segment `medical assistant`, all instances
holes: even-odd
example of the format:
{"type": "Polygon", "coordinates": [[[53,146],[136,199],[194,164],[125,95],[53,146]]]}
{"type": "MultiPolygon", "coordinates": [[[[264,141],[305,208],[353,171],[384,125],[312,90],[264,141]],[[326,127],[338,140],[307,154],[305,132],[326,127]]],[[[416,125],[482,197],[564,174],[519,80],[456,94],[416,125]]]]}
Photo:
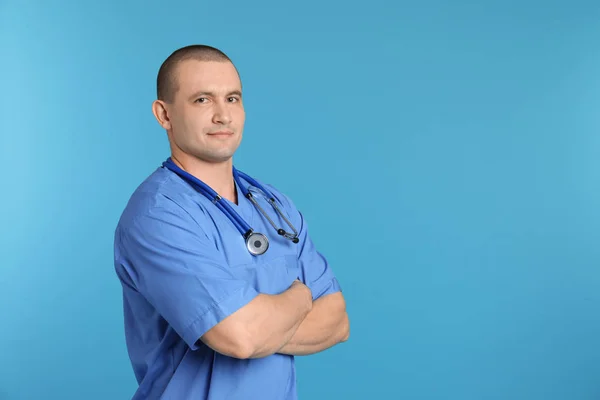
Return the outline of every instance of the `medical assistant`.
{"type": "MultiPolygon", "coordinates": [[[[312,290],[313,299],[342,290],[325,257],[317,251],[309,236],[306,222],[291,200],[272,186],[255,179],[272,193],[281,210],[298,231],[299,242],[295,243],[279,235],[236,185],[238,204],[225,200],[255,231],[265,234],[270,242],[268,252],[257,256],[250,253],[240,232],[221,210],[177,174],[162,166],[157,168],[134,192],[124,210],[115,231],[114,254],[115,269],[123,289],[123,295],[126,341],[129,355],[139,387],[132,399],[219,400],[223,399],[264,400],[297,399],[294,356],[277,354],[257,359],[237,359],[217,353],[198,339],[218,323],[248,303],[259,294],[277,294],[287,290],[295,279],[299,279],[312,290]]],[[[244,180],[260,205],[279,226],[287,227],[286,223],[254,187],[244,180]]]]}

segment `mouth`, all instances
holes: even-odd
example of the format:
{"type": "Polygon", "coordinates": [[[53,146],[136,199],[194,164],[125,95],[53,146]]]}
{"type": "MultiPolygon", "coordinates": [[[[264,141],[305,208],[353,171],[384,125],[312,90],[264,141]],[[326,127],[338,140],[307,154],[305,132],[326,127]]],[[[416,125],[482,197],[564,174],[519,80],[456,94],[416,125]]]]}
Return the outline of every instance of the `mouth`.
{"type": "Polygon", "coordinates": [[[216,131],[218,132],[214,132],[207,134],[210,136],[215,136],[222,137],[229,136],[233,135],[233,132],[229,131],[216,131]]]}

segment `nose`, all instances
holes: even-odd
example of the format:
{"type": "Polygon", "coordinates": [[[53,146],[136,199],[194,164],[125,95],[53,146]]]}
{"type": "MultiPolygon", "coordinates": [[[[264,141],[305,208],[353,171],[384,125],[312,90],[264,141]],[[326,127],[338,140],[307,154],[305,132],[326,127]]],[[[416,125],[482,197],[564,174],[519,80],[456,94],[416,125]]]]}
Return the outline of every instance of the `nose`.
{"type": "Polygon", "coordinates": [[[227,104],[223,104],[222,102],[216,102],[215,105],[213,119],[213,123],[226,125],[231,122],[231,114],[227,104]]]}

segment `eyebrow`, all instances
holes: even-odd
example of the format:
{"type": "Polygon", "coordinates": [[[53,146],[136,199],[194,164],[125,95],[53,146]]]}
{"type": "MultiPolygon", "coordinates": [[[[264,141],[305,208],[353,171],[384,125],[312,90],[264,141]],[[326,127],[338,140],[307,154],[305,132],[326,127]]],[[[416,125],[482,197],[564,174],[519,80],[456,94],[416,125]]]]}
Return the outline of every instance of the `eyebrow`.
{"type": "MultiPolygon", "coordinates": [[[[190,99],[195,99],[201,96],[207,96],[216,97],[215,93],[207,91],[199,91],[190,96],[190,99]]],[[[229,96],[236,95],[241,97],[242,95],[241,91],[239,90],[235,90],[228,92],[225,97],[229,96]]]]}

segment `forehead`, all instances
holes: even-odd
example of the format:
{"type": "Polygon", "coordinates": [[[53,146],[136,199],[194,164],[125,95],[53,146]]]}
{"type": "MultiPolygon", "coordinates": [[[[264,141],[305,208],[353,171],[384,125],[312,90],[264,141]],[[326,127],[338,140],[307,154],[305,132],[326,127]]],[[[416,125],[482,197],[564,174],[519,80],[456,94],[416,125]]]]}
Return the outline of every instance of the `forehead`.
{"type": "Polygon", "coordinates": [[[236,90],[241,91],[241,84],[239,76],[235,68],[231,62],[186,60],[178,64],[175,73],[175,78],[177,83],[178,95],[185,96],[200,91],[207,91],[221,93],[230,92],[236,90]]]}

